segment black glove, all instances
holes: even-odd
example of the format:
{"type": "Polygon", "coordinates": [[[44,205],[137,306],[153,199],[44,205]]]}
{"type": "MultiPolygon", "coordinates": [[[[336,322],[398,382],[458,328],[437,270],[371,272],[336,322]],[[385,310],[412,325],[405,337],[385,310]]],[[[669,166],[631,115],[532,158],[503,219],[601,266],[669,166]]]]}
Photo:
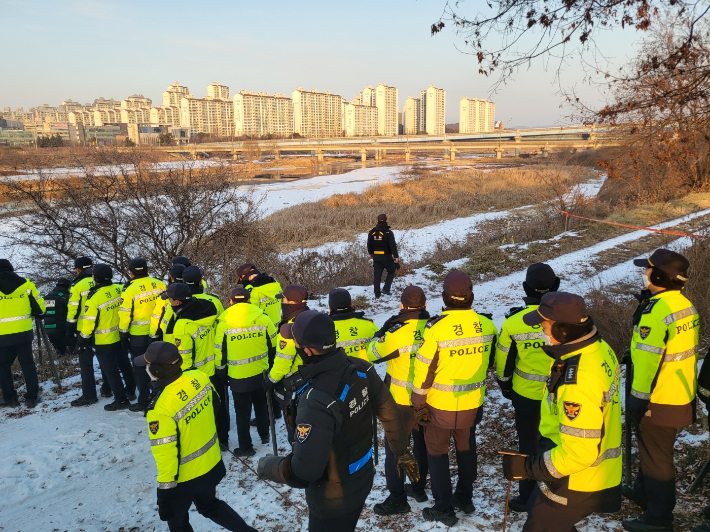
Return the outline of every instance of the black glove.
{"type": "Polygon", "coordinates": [[[649,400],[644,399],[640,399],[632,395],[627,398],[626,411],[626,415],[629,416],[631,421],[634,426],[638,426],[646,413],[649,405],[649,400]]]}
{"type": "Polygon", "coordinates": [[[502,456],[503,471],[506,479],[511,481],[516,480],[524,480],[532,477],[531,476],[527,466],[528,456],[514,451],[503,451],[502,456]]]}
{"type": "Polygon", "coordinates": [[[512,378],[506,381],[501,381],[499,378],[497,381],[502,393],[503,397],[509,400],[512,399],[512,391],[513,393],[512,384],[512,378]]]}
{"type": "Polygon", "coordinates": [[[396,262],[395,265],[395,270],[399,270],[401,266],[400,267],[400,262],[396,262]]]}
{"type": "Polygon", "coordinates": [[[262,479],[270,478],[266,474],[267,465],[269,468],[269,472],[271,472],[271,469],[275,466],[277,461],[279,461],[279,457],[276,457],[271,454],[267,454],[266,456],[260,458],[258,462],[257,471],[257,476],[262,479]]]}
{"type": "Polygon", "coordinates": [[[275,385],[275,383],[270,379],[268,370],[264,370],[263,375],[263,379],[262,384],[263,388],[266,393],[270,393],[273,389],[275,385]]]}
{"type": "Polygon", "coordinates": [[[33,316],[36,320],[40,320],[40,321],[45,319],[45,314],[43,313],[39,314],[37,314],[33,316]]]}
{"type": "Polygon", "coordinates": [[[176,488],[166,489],[159,489],[156,491],[158,492],[157,499],[158,510],[159,516],[162,521],[167,521],[173,517],[174,517],[175,513],[172,502],[174,492],[176,488]]]}
{"type": "Polygon", "coordinates": [[[125,332],[120,332],[120,342],[122,347],[126,352],[130,352],[130,338],[129,333],[125,332]]]}
{"type": "Polygon", "coordinates": [[[67,324],[66,330],[65,332],[66,338],[70,343],[74,343],[74,340],[76,336],[76,324],[72,323],[71,324],[67,324]]]}
{"type": "Polygon", "coordinates": [[[89,349],[91,345],[91,340],[90,338],[86,338],[81,335],[80,334],[77,338],[76,345],[76,351],[79,352],[89,349]]]}
{"type": "Polygon", "coordinates": [[[404,478],[405,474],[409,478],[411,482],[418,482],[420,478],[420,474],[417,461],[409,448],[402,454],[395,456],[395,462],[397,473],[400,478],[404,478]]]}
{"type": "Polygon", "coordinates": [[[428,407],[424,405],[414,408],[414,417],[416,422],[421,425],[425,426],[429,424],[431,420],[430,419],[428,407]]]}

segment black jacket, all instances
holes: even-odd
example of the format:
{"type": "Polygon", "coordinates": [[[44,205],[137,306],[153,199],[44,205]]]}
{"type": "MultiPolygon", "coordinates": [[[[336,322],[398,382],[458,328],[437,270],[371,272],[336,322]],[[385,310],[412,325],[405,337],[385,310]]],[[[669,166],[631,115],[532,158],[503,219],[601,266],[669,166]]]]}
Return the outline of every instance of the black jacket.
{"type": "Polygon", "coordinates": [[[394,235],[389,226],[386,222],[380,222],[368,233],[367,248],[368,254],[373,255],[375,259],[385,259],[398,258],[398,253],[394,235]]]}
{"type": "Polygon", "coordinates": [[[306,382],[297,392],[297,410],[295,440],[292,454],[275,461],[265,472],[268,478],[294,487],[305,488],[307,502],[311,513],[322,519],[337,517],[361,508],[371,490],[374,478],[372,416],[376,415],[382,422],[389,445],[395,455],[405,453],[409,438],[401,411],[371,364],[360,359],[346,356],[341,348],[314,363],[302,366],[298,372],[306,382]]]}

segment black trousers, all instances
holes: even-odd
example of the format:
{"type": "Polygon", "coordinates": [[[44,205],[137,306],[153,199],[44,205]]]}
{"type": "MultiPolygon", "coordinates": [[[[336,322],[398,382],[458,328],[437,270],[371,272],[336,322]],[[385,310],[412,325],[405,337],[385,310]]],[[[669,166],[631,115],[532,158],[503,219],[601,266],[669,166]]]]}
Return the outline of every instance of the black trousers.
{"type": "Polygon", "coordinates": [[[649,518],[649,522],[661,525],[670,525],[673,521],[673,510],[676,503],[675,480],[675,470],[673,457],[674,445],[678,431],[676,428],[658,426],[651,423],[648,417],[644,417],[636,430],[639,458],[639,473],[635,482],[635,488],[640,493],[644,493],[647,505],[644,515],[649,518]]]}
{"type": "Polygon", "coordinates": [[[221,444],[228,446],[230,424],[229,405],[229,396],[226,382],[222,381],[215,375],[209,378],[213,387],[218,393],[220,400],[220,405],[218,410],[216,413],[216,425],[218,438],[221,444]]]}
{"type": "Polygon", "coordinates": [[[477,458],[475,432],[475,427],[463,429],[445,429],[429,424],[426,428],[424,434],[428,458],[432,492],[435,500],[434,509],[444,511],[452,508],[452,489],[448,454],[450,438],[454,437],[458,470],[458,480],[455,492],[458,497],[467,500],[472,499],[473,485],[477,477],[477,458]]]}
{"type": "Polygon", "coordinates": [[[253,405],[258,433],[261,438],[267,438],[269,435],[269,416],[267,402],[265,393],[262,387],[251,391],[236,391],[235,386],[235,379],[230,379],[230,386],[232,390],[239,447],[242,451],[253,447],[250,431],[250,418],[253,405]]]}
{"type": "MultiPolygon", "coordinates": [[[[541,401],[529,399],[520,395],[513,391],[512,396],[512,402],[515,412],[515,421],[518,438],[518,449],[521,453],[532,455],[537,454],[537,446],[539,434],[540,414],[541,401]]],[[[527,479],[519,482],[519,492],[521,499],[528,500],[536,484],[534,480],[527,479]]]]}
{"type": "Polygon", "coordinates": [[[7,402],[18,399],[14,386],[11,367],[15,360],[18,359],[22,370],[26,385],[26,399],[36,399],[38,395],[39,391],[37,368],[33,359],[32,345],[31,341],[9,346],[0,347],[0,386],[2,390],[4,400],[7,402]]]}
{"type": "Polygon", "coordinates": [[[528,516],[521,532],[570,532],[574,530],[574,525],[589,514],[582,512],[573,505],[569,506],[555,505],[549,502],[544,494],[536,487],[533,492],[528,502],[528,516]]]}
{"type": "MultiPolygon", "coordinates": [[[[148,374],[145,366],[137,366],[132,363],[132,368],[138,394],[137,401],[140,405],[145,405],[148,396],[151,391],[151,380],[148,374]]],[[[135,359],[145,353],[150,342],[148,335],[130,336],[130,349],[129,351],[131,362],[135,361],[135,359]]]]}
{"type": "Polygon", "coordinates": [[[53,346],[58,356],[65,356],[67,350],[66,333],[63,331],[55,331],[47,330],[47,336],[50,342],[53,346]]]}
{"type": "MultiPolygon", "coordinates": [[[[411,434],[413,442],[412,450],[419,467],[420,479],[418,482],[412,482],[412,486],[415,491],[424,490],[429,469],[426,446],[424,439],[424,431],[423,427],[414,421],[413,408],[407,405],[398,405],[403,414],[407,431],[411,434]]],[[[406,501],[405,482],[405,478],[399,476],[395,463],[394,455],[385,437],[385,467],[386,484],[392,498],[398,501],[406,501]]]]}
{"type": "Polygon", "coordinates": [[[354,532],[356,528],[363,507],[357,510],[340,516],[335,518],[320,518],[311,513],[309,515],[308,532],[354,532]]]}
{"type": "MultiPolygon", "coordinates": [[[[121,378],[121,371],[119,367],[119,361],[122,356],[127,356],[119,341],[112,344],[94,346],[93,350],[99,362],[101,369],[105,374],[114,396],[115,401],[122,402],[126,400],[126,390],[128,386],[124,387],[124,384],[121,378]]],[[[132,370],[129,373],[135,390],[135,383],[132,370]]],[[[95,397],[96,393],[94,384],[92,388],[95,397]]],[[[124,370],[124,379],[127,376],[124,370]]]]}
{"type": "Polygon", "coordinates": [[[373,283],[375,296],[379,297],[381,294],[380,288],[383,271],[386,270],[387,274],[384,285],[383,290],[386,294],[390,292],[392,283],[395,275],[395,264],[393,258],[385,259],[378,259],[376,255],[373,261],[374,276],[373,283]]]}
{"type": "Polygon", "coordinates": [[[198,512],[218,525],[230,531],[241,532],[256,532],[256,530],[245,523],[241,516],[225,502],[216,497],[216,484],[208,484],[201,482],[197,482],[192,489],[184,489],[180,486],[181,491],[170,503],[176,515],[167,521],[170,532],[194,532],[189,522],[189,512],[190,508],[193,502],[198,512]]]}
{"type": "MultiPolygon", "coordinates": [[[[125,385],[125,390],[126,394],[135,394],[136,390],[136,379],[134,374],[132,361],[129,357],[129,352],[123,348],[120,343],[117,343],[121,350],[117,353],[117,362],[119,370],[123,378],[125,385]]],[[[116,345],[115,343],[110,345],[116,345]]]]}

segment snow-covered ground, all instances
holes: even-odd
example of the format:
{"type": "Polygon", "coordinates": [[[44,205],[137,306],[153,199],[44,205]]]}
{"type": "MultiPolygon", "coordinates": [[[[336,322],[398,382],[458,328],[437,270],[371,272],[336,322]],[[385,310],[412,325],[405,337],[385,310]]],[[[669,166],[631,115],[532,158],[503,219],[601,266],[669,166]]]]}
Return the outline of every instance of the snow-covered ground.
{"type": "MultiPolygon", "coordinates": [[[[0,531],[83,531],[87,532],[168,530],[158,519],[155,503],[155,469],[143,416],[129,412],[108,413],[103,410],[106,399],[91,407],[71,408],[69,402],[79,396],[79,376],[63,381],[71,390],[60,397],[51,390],[51,383],[43,383],[42,404],[34,411],[19,410],[23,418],[0,410],[0,495],[0,531]]],[[[270,452],[271,446],[256,444],[257,456],[241,462],[224,453],[229,473],[219,487],[219,496],[239,511],[246,521],[261,531],[303,532],[307,530],[306,508],[303,493],[256,479],[254,472],[259,457],[270,452]]],[[[562,279],[562,289],[584,293],[600,283],[609,284],[621,281],[640,282],[639,270],[627,262],[600,272],[592,270],[588,264],[608,250],[648,234],[638,230],[548,261],[562,279]]],[[[337,192],[358,191],[379,179],[396,179],[396,167],[362,169],[338,176],[324,176],[306,181],[267,184],[265,209],[269,212],[298,202],[322,198],[337,192]]],[[[492,532],[501,528],[506,484],[497,464],[481,464],[474,494],[477,513],[461,518],[455,529],[492,532]]],[[[382,453],[375,481],[358,529],[381,532],[389,530],[423,532],[446,529],[443,525],[423,522],[420,510],[432,503],[411,502],[413,513],[385,519],[373,515],[371,506],[385,498],[382,453]]],[[[474,283],[475,309],[491,313],[499,326],[508,307],[520,304],[526,264],[521,264],[519,271],[492,281],[474,283]]],[[[419,284],[426,291],[431,313],[437,313],[443,305],[440,295],[441,287],[429,270],[421,269],[395,280],[393,292],[398,295],[407,284],[419,284]]],[[[380,325],[399,308],[398,296],[374,300],[370,286],[348,286],[353,296],[364,296],[371,305],[367,315],[380,325]]],[[[508,216],[498,212],[437,224],[427,229],[432,242],[442,236],[462,237],[486,216],[508,216]]],[[[478,433],[486,430],[486,424],[500,414],[503,402],[496,386],[488,389],[485,419],[478,433]]],[[[619,523],[606,517],[592,517],[577,527],[582,532],[617,529],[619,523]]],[[[199,532],[217,530],[214,524],[193,511],[190,516],[194,529],[199,532]]],[[[656,226],[669,227],[710,214],[710,209],[656,226]]],[[[510,513],[510,531],[520,532],[525,515],[510,513]]],[[[283,421],[277,422],[279,453],[287,451],[283,421]]],[[[326,298],[310,302],[312,308],[326,309],[326,298]]],[[[230,446],[236,446],[236,428],[230,432],[230,446]]],[[[591,184],[584,194],[594,195],[599,186],[591,184]]],[[[462,265],[463,260],[444,265],[449,269],[462,265]]],[[[252,429],[253,441],[258,441],[256,430],[252,429]]],[[[685,243],[680,238],[673,245],[685,243]]],[[[575,238],[570,234],[558,238],[575,238]]]]}

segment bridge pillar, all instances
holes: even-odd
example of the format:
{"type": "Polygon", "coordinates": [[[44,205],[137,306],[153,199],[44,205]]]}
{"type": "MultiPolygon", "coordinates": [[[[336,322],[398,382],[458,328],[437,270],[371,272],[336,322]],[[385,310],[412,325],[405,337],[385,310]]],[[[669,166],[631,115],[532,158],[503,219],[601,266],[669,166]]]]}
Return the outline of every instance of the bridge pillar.
{"type": "Polygon", "coordinates": [[[323,162],[324,160],[324,154],[323,150],[317,150],[317,158],[318,162],[323,162]]]}
{"type": "Polygon", "coordinates": [[[498,148],[495,148],[496,159],[502,159],[502,154],[504,153],[504,149],[500,147],[496,147],[498,148]]]}
{"type": "Polygon", "coordinates": [[[411,152],[408,148],[405,152],[405,161],[408,162],[410,161],[410,158],[411,152]]]}
{"type": "Polygon", "coordinates": [[[519,130],[516,130],[514,140],[516,143],[520,143],[522,141],[522,137],[519,130]]]}
{"type": "Polygon", "coordinates": [[[236,152],[233,152],[232,155],[232,159],[236,161],[239,160],[240,156],[241,155],[236,152]]]}
{"type": "Polygon", "coordinates": [[[367,150],[363,149],[360,150],[361,160],[363,163],[366,162],[367,156],[367,150]]]}
{"type": "Polygon", "coordinates": [[[455,161],[455,155],[458,150],[456,148],[452,148],[448,151],[450,151],[450,160],[451,162],[455,161]]]}
{"type": "Polygon", "coordinates": [[[380,150],[380,158],[381,160],[385,160],[386,158],[386,149],[382,149],[384,150],[380,150]]]}
{"type": "Polygon", "coordinates": [[[276,150],[275,153],[275,158],[276,160],[280,160],[281,158],[281,152],[280,150],[276,150]]]}

